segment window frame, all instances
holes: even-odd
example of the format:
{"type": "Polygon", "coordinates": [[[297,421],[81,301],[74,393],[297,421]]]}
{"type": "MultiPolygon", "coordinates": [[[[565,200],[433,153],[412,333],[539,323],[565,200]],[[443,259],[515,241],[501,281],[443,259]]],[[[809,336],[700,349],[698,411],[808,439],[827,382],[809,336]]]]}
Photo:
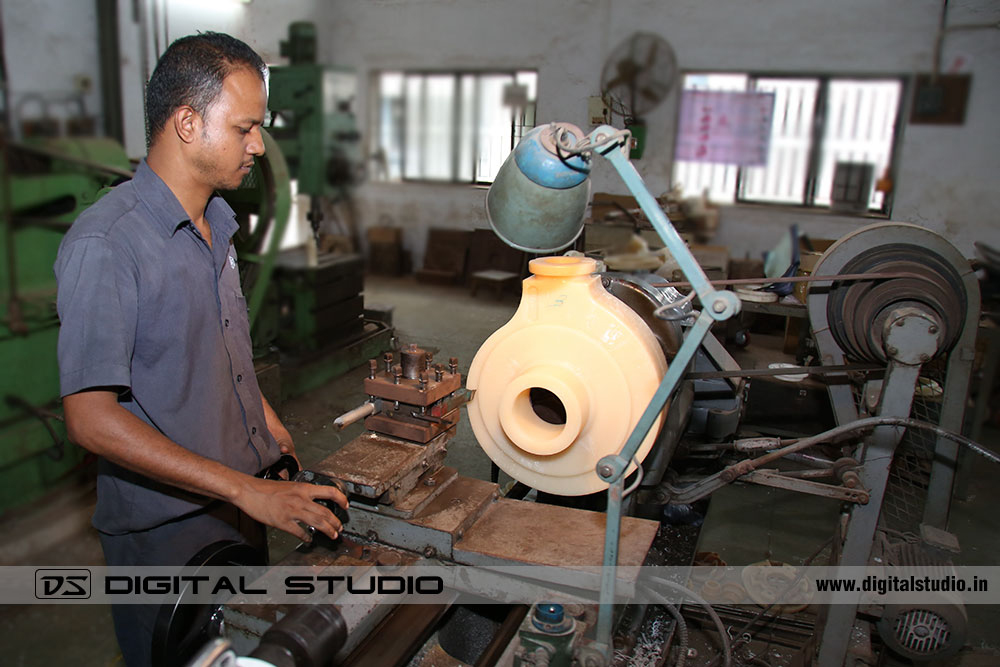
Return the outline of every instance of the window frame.
{"type": "MultiPolygon", "coordinates": [[[[451,76],[454,83],[452,107],[453,119],[452,128],[451,165],[452,179],[444,179],[407,176],[407,135],[404,119],[400,142],[399,177],[393,178],[387,177],[376,182],[391,184],[396,183],[488,187],[493,181],[484,179],[477,173],[480,153],[479,133],[477,126],[472,129],[473,144],[471,152],[471,181],[456,177],[461,173],[461,144],[460,135],[464,114],[469,112],[463,108],[461,85],[463,77],[472,76],[476,78],[471,105],[474,114],[478,114],[482,78],[492,76],[509,76],[515,84],[518,74],[528,72],[535,74],[535,98],[518,114],[512,114],[510,126],[510,152],[522,136],[536,125],[527,123],[528,107],[533,119],[537,123],[538,94],[538,69],[528,67],[513,68],[481,69],[426,69],[379,68],[370,72],[372,110],[370,114],[374,130],[370,135],[371,139],[370,154],[375,154],[381,147],[381,138],[383,133],[381,79],[384,74],[400,74],[403,78],[401,101],[404,111],[407,106],[407,77],[414,76],[423,77],[422,86],[426,86],[427,76],[451,76]]],[[[426,110],[426,95],[422,105],[426,110]]]]}
{"type": "MultiPolygon", "coordinates": [[[[742,194],[743,172],[747,167],[736,165],[736,174],[733,189],[733,205],[768,207],[824,212],[851,217],[890,218],[894,201],[895,188],[884,195],[881,211],[869,208],[863,213],[851,213],[832,210],[831,206],[815,203],[822,156],[822,147],[826,125],[830,83],[835,80],[855,80],[859,81],[894,80],[900,83],[899,103],[897,107],[888,161],[890,178],[896,183],[899,167],[898,160],[905,122],[908,112],[912,81],[912,76],[896,73],[861,73],[745,70],[723,69],[693,69],[680,71],[680,79],[682,88],[677,98],[675,141],[671,166],[671,185],[676,185],[676,132],[680,131],[679,123],[684,81],[688,75],[746,75],[748,84],[747,93],[756,91],[748,85],[760,79],[796,79],[815,80],[817,84],[817,95],[811,123],[810,144],[802,202],[786,202],[744,198],[742,194]]],[[[696,193],[685,193],[686,197],[696,193]]],[[[882,174],[875,174],[877,180],[882,174]]]]}

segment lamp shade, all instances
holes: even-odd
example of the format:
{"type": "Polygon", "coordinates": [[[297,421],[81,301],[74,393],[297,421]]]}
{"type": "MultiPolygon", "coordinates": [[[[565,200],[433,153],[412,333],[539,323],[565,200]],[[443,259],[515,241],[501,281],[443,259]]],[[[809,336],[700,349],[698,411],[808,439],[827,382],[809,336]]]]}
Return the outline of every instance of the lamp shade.
{"type": "Polygon", "coordinates": [[[564,249],[573,243],[582,231],[584,214],[590,195],[589,173],[590,167],[589,159],[582,155],[560,155],[556,147],[557,135],[562,129],[573,144],[584,136],[580,129],[570,123],[553,123],[530,130],[504,162],[487,194],[487,215],[494,232],[507,244],[517,249],[533,253],[548,253],[564,249]]]}

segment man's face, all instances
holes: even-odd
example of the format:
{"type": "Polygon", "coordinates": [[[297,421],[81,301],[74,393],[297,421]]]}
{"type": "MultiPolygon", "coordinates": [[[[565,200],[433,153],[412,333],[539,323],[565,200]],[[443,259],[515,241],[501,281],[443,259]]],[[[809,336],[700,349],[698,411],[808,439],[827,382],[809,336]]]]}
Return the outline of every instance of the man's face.
{"type": "Polygon", "coordinates": [[[230,73],[224,80],[221,92],[204,114],[198,149],[195,153],[192,161],[200,180],[214,189],[224,190],[237,188],[252,166],[255,156],[264,154],[264,147],[260,129],[266,113],[267,97],[265,85],[255,72],[242,66],[230,73]]]}

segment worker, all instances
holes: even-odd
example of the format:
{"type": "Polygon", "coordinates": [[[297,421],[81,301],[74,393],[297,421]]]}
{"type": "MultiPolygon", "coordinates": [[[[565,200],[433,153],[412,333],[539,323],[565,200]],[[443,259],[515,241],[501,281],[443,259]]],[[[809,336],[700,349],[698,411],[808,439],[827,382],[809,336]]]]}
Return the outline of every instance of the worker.
{"type": "MultiPolygon", "coordinates": [[[[264,523],[307,541],[313,528],[335,539],[342,526],[331,511],[313,500],[326,498],[346,507],[346,497],[333,487],[255,477],[285,454],[296,455],[292,438],[260,391],[254,372],[248,317],[231,237],[238,228],[233,211],[216,191],[236,188],[264,150],[261,128],[267,108],[266,65],[248,45],[226,34],[203,33],[174,41],[160,58],[146,88],[148,154],[131,181],[119,185],[79,216],[61,243],[55,267],[61,325],[58,351],[64,411],[69,438],[100,457],[94,518],[108,566],[184,565],[203,548],[221,540],[235,540],[258,548],[266,546],[264,523]]],[[[113,608],[116,633],[127,666],[149,666],[156,607],[124,605],[113,608]]]]}

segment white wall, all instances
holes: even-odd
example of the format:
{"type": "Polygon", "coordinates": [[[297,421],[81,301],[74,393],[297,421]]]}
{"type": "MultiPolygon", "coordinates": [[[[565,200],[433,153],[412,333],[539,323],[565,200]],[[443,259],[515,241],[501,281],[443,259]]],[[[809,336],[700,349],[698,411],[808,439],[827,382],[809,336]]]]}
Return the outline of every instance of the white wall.
{"type": "MultiPolygon", "coordinates": [[[[31,98],[38,94],[53,102],[76,95],[79,77],[86,77],[91,82],[90,91],[82,95],[88,115],[96,116],[97,129],[102,129],[98,51],[96,2],[66,2],[62,0],[5,0],[0,11],[3,23],[3,45],[9,97],[8,102],[15,131],[19,131],[19,116],[29,118],[42,116],[41,106],[31,98]]],[[[49,107],[51,117],[62,119],[78,114],[77,108],[52,102],[49,107]]]]}
{"type": "MultiPolygon", "coordinates": [[[[599,93],[599,75],[608,52],[637,29],[659,33],[674,46],[681,69],[908,74],[929,71],[940,6],[938,0],[779,0],[732,3],[724,0],[506,0],[340,0],[323,4],[319,19],[322,56],[329,62],[358,69],[363,101],[369,71],[387,68],[536,68],[539,72],[538,123],[561,119],[585,126],[587,97],[599,93]]],[[[993,185],[1000,180],[1000,139],[995,110],[1000,107],[1000,30],[949,35],[944,50],[946,68],[958,54],[964,56],[974,79],[965,126],[911,126],[904,129],[893,219],[920,223],[945,234],[964,252],[971,255],[975,239],[1000,246],[1000,191],[993,185]]],[[[358,191],[363,224],[375,224],[386,215],[405,228],[406,241],[415,251],[415,265],[420,267],[427,228],[434,226],[473,228],[487,226],[483,209],[484,191],[475,187],[370,183],[358,191]]],[[[719,240],[738,253],[757,254],[774,245],[787,226],[795,221],[807,233],[820,237],[838,236],[871,221],[799,210],[737,206],[724,209],[719,240]]],[[[676,91],[646,118],[649,128],[647,152],[637,165],[655,195],[668,189],[677,103],[676,91]]],[[[1000,6],[990,0],[952,0],[949,19],[954,23],[1000,21],[1000,6]]],[[[608,165],[597,160],[594,191],[626,192],[608,165]]]]}
{"type": "MultiPolygon", "coordinates": [[[[673,44],[681,69],[750,69],[759,71],[911,74],[929,70],[940,5],[939,0],[745,0],[505,0],[255,0],[247,5],[237,0],[139,0],[139,6],[166,8],[167,25],[160,23],[161,50],[168,41],[197,30],[225,30],[245,40],[271,62],[279,61],[278,46],[292,20],[315,20],[319,27],[320,59],[359,71],[358,118],[365,120],[368,73],[383,68],[536,68],[539,73],[538,122],[564,120],[586,125],[586,98],[599,93],[599,74],[609,51],[636,30],[656,31],[673,44]]],[[[964,126],[908,126],[904,129],[893,218],[926,225],[947,235],[963,252],[971,255],[975,239],[1000,246],[1000,139],[996,109],[1000,108],[1000,30],[953,33],[944,44],[945,67],[961,55],[974,79],[964,126]]],[[[100,113],[95,3],[52,0],[3,0],[4,46],[13,102],[27,91],[71,91],[75,74],[91,76],[96,88],[86,97],[89,111],[100,113]]],[[[428,227],[485,227],[484,190],[476,187],[369,183],[358,189],[359,209],[363,225],[377,224],[383,215],[402,225],[419,267],[428,227]]],[[[815,236],[836,236],[866,224],[866,220],[797,210],[737,206],[724,209],[719,240],[738,253],[764,251],[792,221],[815,236]]],[[[143,155],[142,84],[141,31],[130,0],[119,0],[127,150],[134,158],[143,155]]],[[[646,156],[636,163],[654,194],[668,189],[677,103],[676,92],[645,118],[650,126],[646,156]]],[[[992,0],[951,0],[950,19],[953,24],[1000,21],[1000,6],[992,0]]],[[[609,165],[596,161],[594,191],[625,192],[609,165]]],[[[148,62],[156,62],[151,31],[148,62]]]]}

